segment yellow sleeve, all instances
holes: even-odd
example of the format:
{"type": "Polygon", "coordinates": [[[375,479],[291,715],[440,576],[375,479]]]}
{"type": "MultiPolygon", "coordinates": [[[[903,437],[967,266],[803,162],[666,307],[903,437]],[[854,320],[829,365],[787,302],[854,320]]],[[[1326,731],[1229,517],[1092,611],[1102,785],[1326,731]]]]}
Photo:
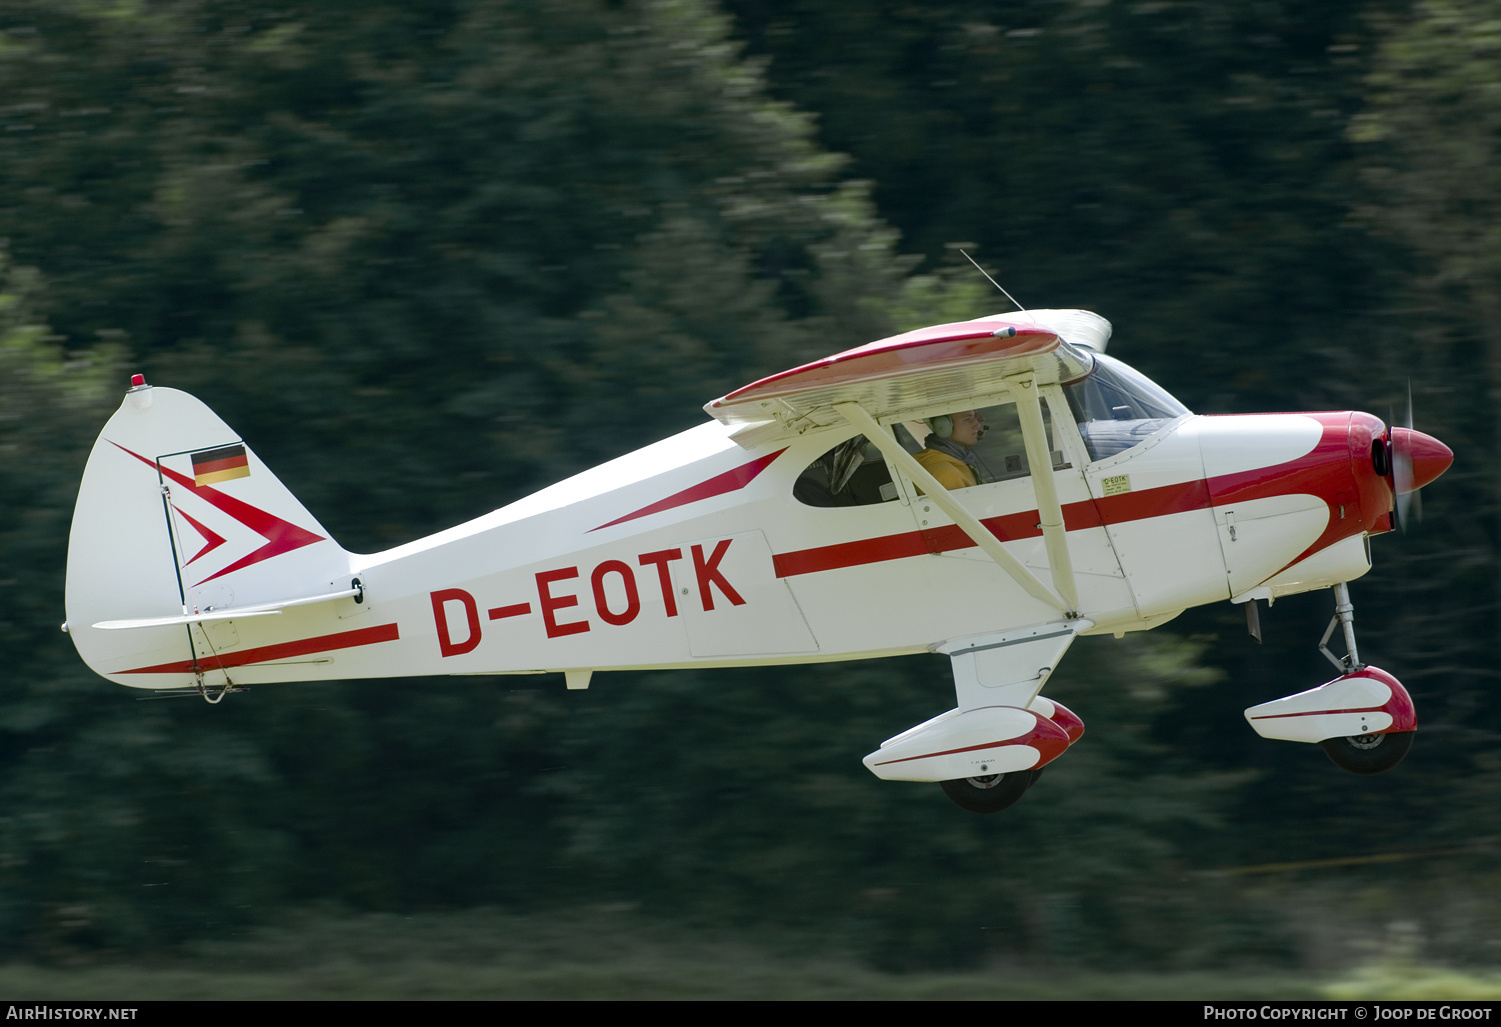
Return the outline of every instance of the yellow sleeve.
{"type": "Polygon", "coordinates": [[[924,449],[915,458],[945,488],[951,490],[966,488],[977,484],[977,480],[967,465],[937,451],[924,449]]]}

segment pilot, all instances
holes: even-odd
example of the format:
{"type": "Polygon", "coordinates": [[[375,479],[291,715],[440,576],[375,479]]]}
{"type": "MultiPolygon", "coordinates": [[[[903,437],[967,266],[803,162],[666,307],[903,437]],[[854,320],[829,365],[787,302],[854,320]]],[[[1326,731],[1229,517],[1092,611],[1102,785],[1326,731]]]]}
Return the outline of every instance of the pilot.
{"type": "Polygon", "coordinates": [[[932,431],[927,437],[924,449],[916,455],[916,460],[945,488],[951,490],[974,486],[982,480],[978,458],[973,449],[983,435],[987,426],[979,413],[972,410],[929,418],[926,422],[932,431]]]}

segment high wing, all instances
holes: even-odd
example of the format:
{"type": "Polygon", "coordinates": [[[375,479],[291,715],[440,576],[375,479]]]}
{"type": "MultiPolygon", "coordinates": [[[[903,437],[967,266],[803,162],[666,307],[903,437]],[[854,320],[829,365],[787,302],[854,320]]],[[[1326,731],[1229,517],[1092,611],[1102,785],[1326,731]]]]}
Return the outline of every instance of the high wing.
{"type": "Polygon", "coordinates": [[[1043,382],[1058,381],[1060,372],[1081,361],[1073,346],[1103,352],[1112,330],[1108,320],[1083,310],[1035,310],[927,327],[864,345],[759,380],[708,403],[704,409],[723,424],[745,426],[735,437],[745,445],[763,444],[781,435],[791,436],[836,422],[835,403],[856,403],[877,419],[927,406],[961,405],[977,396],[1004,391],[1006,378],[1031,370],[1043,382]]]}
{"type": "Polygon", "coordinates": [[[726,425],[744,424],[734,437],[742,446],[760,445],[844,420],[858,428],[974,541],[976,545],[1029,594],[1071,618],[1079,606],[1061,506],[1050,471],[1031,476],[1052,577],[1051,588],[1008,552],[991,532],[910,455],[880,423],[938,405],[962,409],[978,397],[1006,392],[1015,399],[1031,467],[1052,467],[1038,396],[1040,386],[1082,376],[1090,367],[1088,351],[1104,351],[1112,328],[1107,320],[1083,310],[1039,310],[933,326],[871,343],[752,383],[706,405],[705,410],[726,425]]]}

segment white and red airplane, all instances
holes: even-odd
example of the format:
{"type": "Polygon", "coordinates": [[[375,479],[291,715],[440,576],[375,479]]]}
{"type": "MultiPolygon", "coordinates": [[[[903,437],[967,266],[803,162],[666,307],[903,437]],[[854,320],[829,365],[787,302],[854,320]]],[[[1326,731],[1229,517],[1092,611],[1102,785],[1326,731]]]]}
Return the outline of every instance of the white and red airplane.
{"type": "Polygon", "coordinates": [[[1247,710],[1250,725],[1264,737],[1321,743],[1337,765],[1360,774],[1389,769],[1407,752],[1416,723],[1411,698],[1393,676],[1358,661],[1347,583],[1369,570],[1369,537],[1392,529],[1399,500],[1444,472],[1453,455],[1440,441],[1358,411],[1197,417],[1155,383],[1105,353],[1111,325],[1085,310],[1031,310],[895,335],[761,380],[708,403],[709,422],[575,476],[468,523],[372,556],[345,552],[230,428],[195,397],[136,379],[94,447],[81,486],[69,545],[65,625],[87,665],[113,682],[151,690],[193,690],[212,701],[252,684],[404,675],[563,673],[568,689],[585,689],[597,670],[792,664],[936,652],[951,657],[956,707],[887,740],[863,762],[880,779],[937,782],[960,807],[980,813],[1007,808],[1084,732],[1080,718],[1039,693],[1076,635],[1148,630],[1201,603],[1257,601],[1332,586],[1337,610],[1320,647],[1341,672],[1327,684],[1247,710]],[[978,485],[946,489],[915,456],[924,447],[954,450],[952,415],[977,410],[990,427],[969,461],[978,485]],[[1347,654],[1337,658],[1326,645],[1341,624],[1347,654]]]}

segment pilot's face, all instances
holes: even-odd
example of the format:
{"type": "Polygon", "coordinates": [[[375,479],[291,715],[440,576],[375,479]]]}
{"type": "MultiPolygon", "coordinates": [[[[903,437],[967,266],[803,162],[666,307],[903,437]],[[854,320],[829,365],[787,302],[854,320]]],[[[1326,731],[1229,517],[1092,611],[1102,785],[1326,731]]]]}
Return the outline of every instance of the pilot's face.
{"type": "Polygon", "coordinates": [[[973,410],[952,414],[953,429],[951,439],[955,442],[966,447],[972,447],[977,444],[985,426],[983,419],[980,414],[973,410]]]}

